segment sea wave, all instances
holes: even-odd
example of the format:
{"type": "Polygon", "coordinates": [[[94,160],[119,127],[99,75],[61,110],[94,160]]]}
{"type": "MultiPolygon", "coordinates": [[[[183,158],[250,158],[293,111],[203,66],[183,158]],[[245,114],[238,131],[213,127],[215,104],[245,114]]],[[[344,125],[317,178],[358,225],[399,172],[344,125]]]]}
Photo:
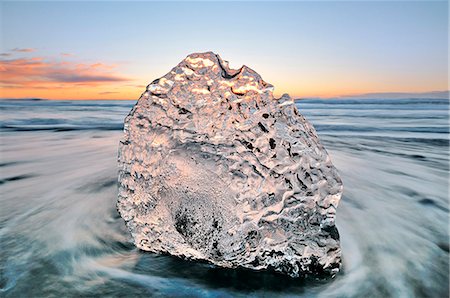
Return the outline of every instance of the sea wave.
{"type": "Polygon", "coordinates": [[[333,280],[297,280],[269,273],[222,269],[199,263],[183,261],[174,257],[141,252],[135,248],[115,207],[117,195],[117,150],[124,119],[134,102],[72,101],[0,102],[2,141],[0,167],[0,297],[94,296],[165,296],[232,297],[257,296],[388,297],[445,297],[449,295],[449,270],[448,185],[449,173],[448,104],[440,100],[417,100],[314,100],[297,102],[299,109],[315,127],[344,183],[344,194],[337,211],[337,224],[341,237],[344,265],[343,270],[333,280]]]}

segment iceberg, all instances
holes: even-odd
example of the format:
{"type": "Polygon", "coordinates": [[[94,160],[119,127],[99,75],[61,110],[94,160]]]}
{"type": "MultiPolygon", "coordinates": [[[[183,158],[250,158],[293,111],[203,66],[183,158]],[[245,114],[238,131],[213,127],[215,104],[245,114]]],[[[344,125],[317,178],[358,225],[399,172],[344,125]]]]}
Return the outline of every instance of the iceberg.
{"type": "Polygon", "coordinates": [[[343,184],[313,126],[300,114],[291,98],[286,94],[277,99],[273,95],[273,86],[265,82],[258,73],[246,66],[236,70],[229,68],[228,63],[212,52],[191,54],[164,76],[150,83],[125,120],[124,133],[119,146],[119,192],[117,206],[120,215],[124,219],[137,247],[145,251],[168,254],[189,260],[201,260],[221,267],[276,271],[294,277],[301,277],[322,275],[333,276],[340,270],[341,252],[338,232],[335,223],[336,210],[343,191],[343,184]]]}

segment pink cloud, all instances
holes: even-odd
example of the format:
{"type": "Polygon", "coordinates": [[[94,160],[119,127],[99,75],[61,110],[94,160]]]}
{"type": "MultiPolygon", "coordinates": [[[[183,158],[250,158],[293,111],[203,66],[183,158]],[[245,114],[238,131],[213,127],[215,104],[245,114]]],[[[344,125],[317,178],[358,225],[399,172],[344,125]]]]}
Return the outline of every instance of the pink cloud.
{"type": "Polygon", "coordinates": [[[17,52],[23,52],[27,53],[29,52],[33,52],[36,50],[33,48],[15,48],[10,51],[17,52]]]}

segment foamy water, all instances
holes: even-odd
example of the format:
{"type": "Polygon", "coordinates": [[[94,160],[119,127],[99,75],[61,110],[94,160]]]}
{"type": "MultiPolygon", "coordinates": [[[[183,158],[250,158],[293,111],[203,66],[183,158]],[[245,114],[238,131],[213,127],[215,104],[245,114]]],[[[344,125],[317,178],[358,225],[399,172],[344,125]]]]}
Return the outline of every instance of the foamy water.
{"type": "Polygon", "coordinates": [[[0,296],[11,297],[74,296],[200,296],[209,297],[262,296],[321,296],[328,297],[393,296],[397,297],[428,296],[440,297],[449,295],[449,278],[448,131],[448,100],[425,100],[341,100],[331,101],[309,100],[298,103],[299,110],[316,128],[343,180],[345,191],[337,212],[337,225],[340,233],[344,260],[343,271],[333,279],[322,281],[293,279],[273,274],[215,268],[210,265],[186,262],[173,257],[140,252],[131,244],[131,239],[115,209],[117,194],[117,150],[124,118],[134,102],[1,102],[0,209],[0,296]]]}

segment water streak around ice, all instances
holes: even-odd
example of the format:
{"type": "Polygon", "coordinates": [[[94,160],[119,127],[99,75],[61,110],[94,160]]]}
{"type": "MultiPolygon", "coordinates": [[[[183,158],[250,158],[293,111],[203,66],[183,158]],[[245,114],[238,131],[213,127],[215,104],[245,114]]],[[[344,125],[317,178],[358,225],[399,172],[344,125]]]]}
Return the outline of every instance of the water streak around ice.
{"type": "Polygon", "coordinates": [[[245,295],[288,296],[298,295],[331,297],[390,296],[448,296],[449,235],[448,224],[449,209],[448,198],[449,100],[415,100],[305,100],[297,103],[298,108],[315,127],[344,181],[345,191],[337,212],[337,219],[344,259],[344,270],[335,279],[328,281],[301,281],[271,274],[260,274],[246,271],[218,269],[204,264],[194,264],[171,257],[140,252],[134,248],[122,221],[115,209],[117,194],[117,148],[125,117],[134,103],[126,101],[76,101],[0,102],[1,121],[0,166],[0,296],[10,297],[79,296],[143,296],[147,295],[174,296],[232,297],[245,295]]]}

